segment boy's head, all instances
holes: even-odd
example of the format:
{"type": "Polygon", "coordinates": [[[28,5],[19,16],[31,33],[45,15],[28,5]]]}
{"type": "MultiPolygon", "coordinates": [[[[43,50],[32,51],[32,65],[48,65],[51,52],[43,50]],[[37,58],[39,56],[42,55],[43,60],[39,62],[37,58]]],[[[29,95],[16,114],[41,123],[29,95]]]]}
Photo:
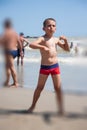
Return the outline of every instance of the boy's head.
{"type": "Polygon", "coordinates": [[[24,36],[24,33],[22,32],[18,35],[23,36],[24,36]]]}
{"type": "Polygon", "coordinates": [[[48,18],[44,20],[43,25],[43,30],[44,30],[46,34],[51,35],[54,33],[55,33],[56,29],[56,20],[52,18],[48,18]]]}
{"type": "Polygon", "coordinates": [[[50,22],[50,20],[55,22],[56,24],[56,20],[52,18],[49,18],[45,19],[43,23],[43,27],[47,27],[46,26],[48,22],[49,20],[50,22]]]}

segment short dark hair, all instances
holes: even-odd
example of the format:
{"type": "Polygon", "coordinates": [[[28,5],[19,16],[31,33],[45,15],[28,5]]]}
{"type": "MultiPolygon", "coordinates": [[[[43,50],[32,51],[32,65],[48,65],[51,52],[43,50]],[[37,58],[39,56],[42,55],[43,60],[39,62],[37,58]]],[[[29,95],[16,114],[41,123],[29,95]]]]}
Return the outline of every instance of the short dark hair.
{"type": "Polygon", "coordinates": [[[11,19],[7,18],[9,19],[5,19],[3,25],[5,28],[8,28],[12,26],[12,24],[11,19]]]}
{"type": "Polygon", "coordinates": [[[43,23],[43,27],[45,27],[48,20],[51,20],[55,22],[57,21],[53,18],[48,18],[46,19],[45,19],[43,23]]]}
{"type": "Polygon", "coordinates": [[[21,31],[19,35],[22,36],[25,34],[22,32],[21,31]]]}

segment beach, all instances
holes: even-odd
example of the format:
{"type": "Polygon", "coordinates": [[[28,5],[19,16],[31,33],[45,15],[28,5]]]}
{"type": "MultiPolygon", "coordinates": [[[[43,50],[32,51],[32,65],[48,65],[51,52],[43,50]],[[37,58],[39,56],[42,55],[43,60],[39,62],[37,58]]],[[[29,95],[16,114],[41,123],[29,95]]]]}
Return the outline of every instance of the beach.
{"type": "MultiPolygon", "coordinates": [[[[27,111],[32,102],[33,94],[37,84],[40,66],[40,59],[41,59],[39,51],[31,49],[28,47],[25,49],[24,64],[23,66],[19,65],[18,67],[17,65],[17,61],[16,57],[14,63],[17,73],[17,75],[19,87],[17,88],[7,88],[3,86],[3,82],[5,81],[5,71],[4,67],[5,67],[3,55],[1,51],[0,52],[0,130],[25,130],[56,130],[87,130],[87,77],[87,56],[84,56],[84,51],[86,55],[87,47],[87,45],[79,44],[80,46],[80,54],[77,55],[73,53],[66,53],[60,50],[58,50],[58,60],[61,72],[62,86],[64,102],[65,114],[66,115],[61,117],[57,112],[57,107],[54,89],[51,76],[49,76],[43,91],[38,101],[35,109],[33,113],[29,114],[27,111]],[[82,51],[83,47],[86,50],[82,51]]],[[[12,77],[10,80],[10,85],[12,82],[12,77]]],[[[72,39],[76,41],[77,39],[72,38],[72,39]]]]}
{"type": "Polygon", "coordinates": [[[87,130],[87,95],[82,95],[68,94],[64,94],[64,100],[65,116],[61,117],[61,116],[57,114],[57,106],[55,98],[55,94],[54,92],[46,91],[44,90],[41,95],[40,99],[39,99],[35,109],[33,113],[27,113],[27,110],[31,104],[34,91],[32,89],[24,88],[0,88],[0,130],[25,130],[23,129],[30,130],[28,129],[33,130],[69,130],[87,130]]]}

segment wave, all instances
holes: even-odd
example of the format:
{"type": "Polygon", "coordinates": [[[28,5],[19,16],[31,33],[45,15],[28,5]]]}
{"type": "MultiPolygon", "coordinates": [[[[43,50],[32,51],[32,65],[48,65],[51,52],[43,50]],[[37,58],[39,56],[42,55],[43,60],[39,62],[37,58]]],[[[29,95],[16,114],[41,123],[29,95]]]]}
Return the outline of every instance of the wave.
{"type": "MultiPolygon", "coordinates": [[[[70,65],[78,65],[87,66],[87,57],[77,56],[58,56],[58,62],[70,65]]],[[[30,57],[29,55],[29,57],[25,55],[24,60],[25,63],[29,63],[27,62],[32,63],[40,63],[41,59],[41,57],[36,55],[30,57]]],[[[4,57],[2,56],[0,56],[0,62],[3,63],[4,63],[4,57]]],[[[17,62],[17,58],[15,58],[15,62],[17,62]]]]}
{"type": "Polygon", "coordinates": [[[87,56],[87,37],[86,39],[74,40],[70,41],[70,53],[74,55],[75,54],[79,55],[80,56],[87,56]]]}
{"type": "MultiPolygon", "coordinates": [[[[82,66],[87,66],[87,58],[86,57],[82,58],[84,57],[59,57],[58,60],[59,63],[62,63],[70,65],[76,65],[79,66],[77,65],[82,66]]],[[[40,57],[36,58],[37,57],[31,58],[24,57],[24,62],[29,63],[40,63],[41,59],[40,57]]],[[[17,60],[16,58],[15,61],[17,60]]]]}
{"type": "Polygon", "coordinates": [[[87,66],[87,58],[86,57],[82,58],[84,57],[72,57],[64,58],[66,57],[61,57],[60,59],[59,57],[59,62],[66,63],[70,65],[77,65],[81,66],[79,65],[83,66],[87,66]]]}

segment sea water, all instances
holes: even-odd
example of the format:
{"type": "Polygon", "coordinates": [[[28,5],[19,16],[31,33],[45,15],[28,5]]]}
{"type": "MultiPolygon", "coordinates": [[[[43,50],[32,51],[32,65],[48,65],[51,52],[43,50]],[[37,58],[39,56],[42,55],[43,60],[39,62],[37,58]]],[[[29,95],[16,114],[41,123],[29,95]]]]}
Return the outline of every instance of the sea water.
{"type": "MultiPolygon", "coordinates": [[[[83,94],[83,93],[87,94],[87,61],[87,56],[83,55],[83,53],[81,54],[76,54],[71,52],[67,53],[63,51],[58,50],[58,60],[60,67],[61,72],[62,88],[64,92],[69,93],[76,93],[83,94]]],[[[35,89],[38,81],[38,78],[40,66],[40,59],[41,59],[39,50],[30,49],[28,46],[25,50],[24,64],[22,67],[21,65],[17,66],[17,60],[16,58],[14,62],[17,73],[17,75],[20,88],[21,87],[35,89]]],[[[2,87],[2,83],[3,83],[5,79],[5,75],[4,62],[2,57],[0,57],[0,87],[2,87]]],[[[45,88],[43,88],[50,91],[54,91],[52,80],[51,76],[49,76],[45,85],[45,88]]],[[[10,83],[12,83],[12,79],[11,77],[10,83]]],[[[85,49],[87,47],[86,45],[85,49]]]]}

